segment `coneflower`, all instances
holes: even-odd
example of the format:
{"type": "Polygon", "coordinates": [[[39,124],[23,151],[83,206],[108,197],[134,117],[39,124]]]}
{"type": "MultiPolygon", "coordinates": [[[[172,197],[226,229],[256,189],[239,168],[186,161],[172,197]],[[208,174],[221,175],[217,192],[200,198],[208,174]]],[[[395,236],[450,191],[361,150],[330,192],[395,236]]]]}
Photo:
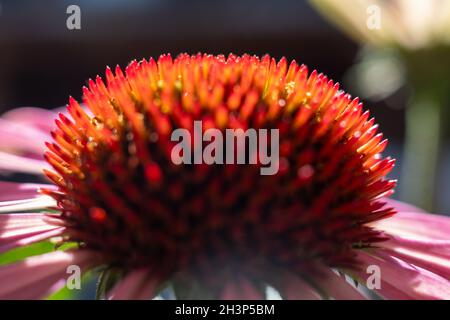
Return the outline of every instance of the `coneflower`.
{"type": "Polygon", "coordinates": [[[420,212],[416,208],[388,199],[396,182],[385,178],[394,165],[394,160],[380,156],[388,142],[377,131],[377,126],[357,98],[353,99],[325,76],[314,71],[309,74],[306,66],[268,57],[194,55],[182,54],[174,60],[169,56],[129,63],[124,73],[118,66],[113,73],[108,67],[105,82],[99,77],[89,82],[83,93],[83,107],[71,97],[66,110],[58,114],[50,140],[47,133],[54,113],[36,109],[16,110],[5,115],[0,123],[0,170],[8,172],[40,173],[42,169],[53,184],[27,184],[0,181],[0,252],[56,237],[58,244],[77,244],[67,251],[56,251],[0,267],[0,297],[9,299],[40,298],[64,285],[67,265],[77,264],[84,270],[99,268],[116,280],[101,285],[107,298],[126,299],[152,298],[170,286],[180,298],[265,298],[266,287],[273,287],[286,299],[356,299],[377,296],[389,299],[450,299],[450,219],[420,212]],[[259,165],[217,164],[174,164],[170,156],[174,145],[170,134],[180,127],[191,131],[194,121],[202,121],[204,128],[229,129],[279,129],[279,171],[274,175],[260,175],[259,165]],[[381,272],[380,284],[370,293],[366,287],[370,266],[377,266],[381,272]],[[46,162],[40,157],[40,141],[47,141],[46,162]]]}

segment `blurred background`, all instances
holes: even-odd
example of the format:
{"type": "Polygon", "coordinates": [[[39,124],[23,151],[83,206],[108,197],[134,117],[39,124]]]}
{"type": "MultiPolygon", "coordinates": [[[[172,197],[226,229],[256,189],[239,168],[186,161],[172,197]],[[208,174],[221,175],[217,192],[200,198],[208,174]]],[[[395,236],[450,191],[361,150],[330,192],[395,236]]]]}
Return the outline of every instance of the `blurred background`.
{"type": "MultiPolygon", "coordinates": [[[[321,15],[308,1],[288,0],[222,0],[218,1],[206,0],[98,0],[70,1],[60,0],[34,1],[0,1],[0,114],[10,109],[25,106],[36,106],[50,109],[67,104],[69,94],[80,99],[82,87],[90,77],[103,74],[106,65],[125,65],[131,60],[158,56],[163,53],[170,53],[174,56],[181,52],[195,53],[206,52],[215,54],[246,53],[261,55],[268,53],[277,58],[285,57],[308,65],[311,70],[316,69],[341,83],[343,89],[355,95],[361,95],[366,108],[370,109],[390,143],[386,153],[398,159],[397,166],[390,176],[399,179],[401,174],[415,176],[414,168],[402,173],[400,169],[404,160],[404,153],[407,112],[412,90],[404,76],[404,66],[395,59],[388,60],[391,64],[378,64],[374,62],[380,55],[402,59],[402,55],[385,53],[383,45],[377,44],[377,49],[367,49],[365,45],[371,41],[361,37],[355,37],[351,34],[354,27],[346,28],[339,23],[327,21],[327,16],[340,17],[331,9],[321,6],[321,15]],[[66,11],[69,5],[78,5],[81,11],[81,30],[69,30],[65,23],[70,15],[66,11]]],[[[428,163],[435,171],[434,189],[430,192],[431,202],[421,202],[420,195],[407,200],[439,213],[450,213],[450,143],[448,126],[444,126],[436,163],[428,163]]],[[[418,57],[413,64],[426,66],[430,59],[418,57]]],[[[404,194],[401,189],[406,187],[400,184],[394,197],[404,194]]],[[[449,74],[448,63],[437,67],[449,74]]],[[[367,12],[360,13],[365,22],[367,12]]],[[[348,1],[338,1],[350,6],[348,1]]],[[[409,144],[415,144],[414,139],[410,139],[409,144]]],[[[408,1],[412,6],[417,1],[408,1]]],[[[409,47],[407,52],[416,52],[409,47]]],[[[442,59],[450,59],[444,54],[442,59]]]]}

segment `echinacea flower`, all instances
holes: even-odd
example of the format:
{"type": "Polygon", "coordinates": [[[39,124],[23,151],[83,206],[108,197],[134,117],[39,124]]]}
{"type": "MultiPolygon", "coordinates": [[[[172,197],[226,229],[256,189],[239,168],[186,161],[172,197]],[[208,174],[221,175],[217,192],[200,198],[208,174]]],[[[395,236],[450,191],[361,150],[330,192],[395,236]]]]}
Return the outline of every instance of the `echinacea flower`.
{"type": "Polygon", "coordinates": [[[4,115],[0,124],[1,148],[0,169],[4,174],[19,172],[45,176],[51,181],[46,184],[0,182],[0,252],[56,237],[58,244],[77,243],[68,249],[31,257],[0,267],[0,297],[10,299],[40,298],[64,285],[67,266],[77,264],[83,271],[102,267],[108,284],[103,286],[105,298],[124,299],[153,298],[166,287],[172,287],[178,297],[230,299],[264,299],[267,286],[273,288],[285,299],[361,299],[373,297],[366,288],[370,265],[381,270],[380,285],[372,289],[375,295],[388,299],[450,299],[450,218],[422,213],[414,207],[386,199],[392,193],[395,182],[384,178],[394,165],[394,160],[380,156],[387,143],[360,102],[339,90],[338,85],[315,71],[309,74],[306,66],[268,57],[194,55],[182,54],[174,60],[168,55],[129,64],[124,73],[118,66],[114,73],[108,68],[105,82],[99,77],[89,81],[89,88],[84,88],[83,107],[71,97],[67,110],[56,115],[37,109],[16,110],[4,115]],[[177,128],[192,129],[193,120],[201,120],[207,128],[262,128],[279,130],[279,172],[274,175],[260,176],[258,165],[176,165],[171,160],[171,132],[177,128]],[[41,144],[46,142],[45,162],[41,155],[41,144]],[[55,116],[55,129],[47,133],[55,116]]]}

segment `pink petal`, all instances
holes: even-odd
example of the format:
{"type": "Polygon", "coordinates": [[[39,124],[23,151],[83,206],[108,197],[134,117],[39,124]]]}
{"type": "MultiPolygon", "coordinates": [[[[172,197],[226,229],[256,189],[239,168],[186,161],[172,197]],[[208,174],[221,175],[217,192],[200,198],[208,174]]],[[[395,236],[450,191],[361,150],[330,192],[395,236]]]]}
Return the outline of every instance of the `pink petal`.
{"type": "Polygon", "coordinates": [[[128,300],[145,299],[149,299],[153,298],[156,294],[156,289],[160,282],[155,278],[150,278],[149,274],[148,269],[139,269],[141,270],[134,271],[129,274],[123,279],[113,288],[109,294],[108,299],[115,300],[128,300]]]}
{"type": "Polygon", "coordinates": [[[426,253],[445,258],[450,258],[450,240],[436,240],[432,239],[426,240],[404,237],[400,236],[390,235],[390,240],[381,243],[378,245],[385,248],[396,249],[406,249],[426,253]]]}
{"type": "Polygon", "coordinates": [[[27,173],[32,174],[43,175],[43,169],[51,169],[49,165],[46,161],[42,160],[38,160],[16,155],[1,151],[0,152],[0,172],[10,172],[27,173]]]}
{"type": "Polygon", "coordinates": [[[406,262],[410,263],[428,270],[445,278],[450,279],[450,240],[426,240],[428,241],[411,239],[398,236],[394,236],[391,240],[379,244],[390,254],[400,258],[406,262]]]}
{"type": "MultiPolygon", "coordinates": [[[[374,256],[361,251],[358,252],[358,258],[363,262],[365,266],[371,265],[375,265],[379,267],[381,272],[381,289],[373,289],[383,297],[391,299],[395,299],[401,293],[411,299],[450,299],[450,282],[447,280],[429,271],[414,265],[408,263],[398,258],[392,256],[382,249],[378,249],[373,251],[374,256]],[[396,289],[397,293],[392,296],[392,289],[396,289]]],[[[358,274],[365,282],[370,274],[366,274],[365,269],[358,274]]]]}
{"type": "Polygon", "coordinates": [[[12,299],[17,298],[20,292],[20,299],[37,298],[42,298],[57,281],[66,279],[69,275],[66,271],[69,265],[78,265],[82,270],[91,264],[93,256],[91,252],[77,251],[65,252],[58,251],[28,258],[24,260],[10,265],[0,266],[0,299],[12,299]]]}
{"type": "Polygon", "coordinates": [[[312,287],[301,278],[287,271],[281,271],[279,276],[276,281],[270,281],[274,286],[280,293],[283,298],[289,300],[320,300],[321,297],[317,290],[312,287]]]}
{"type": "Polygon", "coordinates": [[[408,238],[424,240],[437,239],[450,239],[450,217],[439,215],[415,212],[399,212],[391,217],[379,221],[375,223],[371,224],[374,228],[384,231],[395,236],[400,236],[408,238]]]}
{"type": "Polygon", "coordinates": [[[45,224],[55,224],[58,222],[57,215],[50,214],[44,213],[15,213],[13,214],[0,214],[0,230],[21,228],[26,227],[45,224]]]}
{"type": "Polygon", "coordinates": [[[257,290],[253,284],[249,280],[242,276],[236,278],[227,282],[221,294],[220,299],[223,300],[261,300],[265,298],[264,294],[257,290]]]}
{"type": "Polygon", "coordinates": [[[65,229],[64,227],[55,228],[49,229],[50,230],[37,231],[33,232],[27,230],[28,234],[21,234],[20,236],[16,236],[7,238],[3,238],[3,235],[0,235],[0,253],[5,252],[14,248],[28,245],[33,243],[51,238],[57,236],[61,236],[65,229]]]}
{"type": "Polygon", "coordinates": [[[39,156],[41,159],[45,148],[45,142],[51,139],[49,133],[44,133],[40,130],[26,125],[0,119],[0,150],[7,151],[13,151],[14,153],[27,154],[31,154],[39,156]]]}
{"type": "Polygon", "coordinates": [[[46,133],[50,132],[54,127],[54,121],[57,116],[56,112],[40,108],[30,107],[23,107],[14,109],[3,114],[2,118],[11,121],[18,123],[38,129],[46,133]]]}
{"type": "Polygon", "coordinates": [[[382,298],[390,300],[414,300],[411,296],[392,285],[382,280],[381,283],[381,287],[379,291],[378,289],[378,293],[382,298]]]}
{"type": "Polygon", "coordinates": [[[6,201],[0,202],[0,213],[8,213],[24,211],[43,210],[49,209],[57,205],[56,201],[50,196],[43,195],[32,199],[20,200],[10,201],[6,201]]]}
{"type": "Polygon", "coordinates": [[[20,214],[0,214],[0,253],[11,249],[47,239],[53,237],[61,235],[65,228],[60,226],[60,221],[54,217],[46,214],[20,214]]]}
{"type": "Polygon", "coordinates": [[[21,238],[25,236],[33,235],[58,228],[57,226],[46,224],[41,224],[43,225],[32,226],[25,228],[17,228],[14,230],[0,230],[0,239],[3,240],[14,239],[21,238]]]}
{"type": "Polygon", "coordinates": [[[156,279],[148,279],[144,284],[140,290],[137,294],[135,298],[137,300],[146,300],[151,299],[156,295],[159,284],[160,286],[160,282],[156,279]]]}
{"type": "Polygon", "coordinates": [[[29,286],[25,290],[24,288],[20,288],[12,292],[9,292],[7,299],[10,300],[36,300],[44,298],[61,289],[67,282],[62,278],[60,274],[52,275],[44,279],[39,280],[39,282],[29,286]]]}
{"type": "Polygon", "coordinates": [[[420,208],[414,206],[410,204],[389,198],[383,198],[383,201],[386,202],[385,208],[386,207],[390,207],[394,208],[397,212],[416,212],[425,213],[426,211],[420,208]]]}
{"type": "Polygon", "coordinates": [[[37,197],[42,195],[38,192],[40,188],[52,189],[56,189],[55,185],[45,184],[23,183],[10,182],[0,181],[0,201],[22,200],[26,200],[37,197]]]}

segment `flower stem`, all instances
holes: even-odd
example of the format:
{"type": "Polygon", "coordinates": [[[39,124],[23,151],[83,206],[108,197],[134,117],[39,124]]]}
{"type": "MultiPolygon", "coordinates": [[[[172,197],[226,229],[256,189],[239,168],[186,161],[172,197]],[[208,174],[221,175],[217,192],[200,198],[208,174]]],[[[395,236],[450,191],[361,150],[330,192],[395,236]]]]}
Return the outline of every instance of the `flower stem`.
{"type": "Polygon", "coordinates": [[[443,102],[438,91],[436,93],[432,86],[427,86],[427,88],[421,87],[416,88],[414,95],[406,112],[406,130],[405,143],[401,176],[401,198],[405,201],[412,203],[426,210],[433,210],[436,184],[437,169],[442,138],[442,106],[443,102]]]}
{"type": "Polygon", "coordinates": [[[448,73],[450,66],[450,47],[433,47],[414,51],[402,51],[400,55],[405,64],[410,85],[413,90],[413,94],[406,110],[406,124],[405,143],[400,184],[400,196],[402,200],[412,203],[431,212],[435,209],[434,204],[440,152],[444,134],[444,128],[447,124],[448,113],[447,106],[450,89],[450,77],[448,73]]]}

